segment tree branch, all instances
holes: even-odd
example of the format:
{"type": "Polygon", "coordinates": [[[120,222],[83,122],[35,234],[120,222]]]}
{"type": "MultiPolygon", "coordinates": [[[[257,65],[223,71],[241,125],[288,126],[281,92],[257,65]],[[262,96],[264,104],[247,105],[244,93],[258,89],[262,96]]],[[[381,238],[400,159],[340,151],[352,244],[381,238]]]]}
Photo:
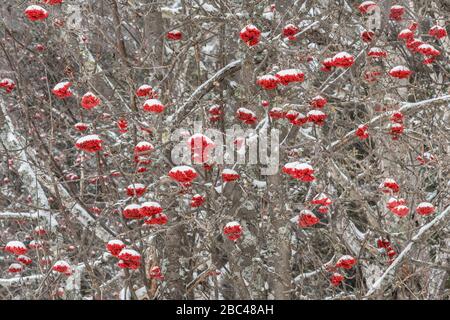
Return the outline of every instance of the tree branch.
{"type": "Polygon", "coordinates": [[[175,113],[175,114],[167,118],[167,123],[172,123],[172,121],[175,117],[175,126],[179,125],[184,118],[190,113],[195,110],[195,106],[200,100],[205,95],[219,82],[223,81],[224,78],[235,73],[241,69],[242,64],[242,60],[235,60],[220,70],[209,79],[197,88],[188,99],[175,113]]]}
{"type": "Polygon", "coordinates": [[[412,250],[415,243],[422,241],[428,236],[429,236],[441,226],[449,222],[450,218],[450,206],[448,206],[443,212],[438,215],[430,222],[421,227],[417,234],[412,238],[408,244],[393,262],[386,270],[380,278],[374,283],[373,287],[369,290],[365,296],[366,299],[372,295],[380,290],[383,283],[388,283],[392,281],[392,278],[388,279],[386,278],[390,273],[395,271],[407,257],[407,254],[412,250]]]}

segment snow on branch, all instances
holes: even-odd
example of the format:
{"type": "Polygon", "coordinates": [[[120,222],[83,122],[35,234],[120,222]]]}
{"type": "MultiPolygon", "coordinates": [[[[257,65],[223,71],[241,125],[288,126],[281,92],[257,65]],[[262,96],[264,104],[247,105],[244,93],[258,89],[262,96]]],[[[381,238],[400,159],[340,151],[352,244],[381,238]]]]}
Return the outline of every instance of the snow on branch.
{"type": "Polygon", "coordinates": [[[303,279],[312,277],[325,271],[326,271],[328,267],[332,265],[335,258],[335,256],[333,256],[329,261],[321,266],[317,269],[313,271],[305,273],[300,274],[294,278],[294,282],[297,283],[303,280],[303,279]]]}
{"type": "Polygon", "coordinates": [[[0,285],[4,287],[9,287],[15,285],[21,285],[33,283],[38,281],[44,277],[44,275],[33,275],[31,276],[22,277],[18,277],[7,279],[1,279],[0,277],[0,285]]]}
{"type": "MultiPolygon", "coordinates": [[[[68,27],[72,32],[77,33],[78,38],[79,42],[79,51],[83,59],[83,66],[88,72],[92,73],[96,72],[101,75],[101,77],[108,87],[109,86],[113,93],[113,96],[120,100],[125,110],[131,111],[129,105],[125,99],[118,91],[116,87],[107,76],[102,68],[93,55],[89,49],[87,45],[83,40],[84,35],[80,33],[82,22],[82,1],[75,1],[75,3],[68,3],[66,7],[66,11],[69,17],[68,22],[68,27]]],[[[113,107],[111,103],[106,99],[104,99],[105,103],[111,108],[113,107]]],[[[63,38],[67,38],[67,33],[61,28],[62,32],[63,38]]]]}
{"type": "Polygon", "coordinates": [[[236,72],[241,68],[242,64],[242,60],[235,60],[220,70],[205,82],[197,88],[183,105],[170,117],[168,117],[167,122],[170,123],[175,116],[175,124],[179,124],[190,112],[192,112],[195,106],[203,96],[207,94],[215,85],[217,82],[221,82],[224,78],[236,72]]]}
{"type": "MultiPolygon", "coordinates": [[[[57,186],[59,194],[60,195],[62,204],[75,215],[76,219],[86,228],[89,229],[94,226],[94,231],[95,235],[105,243],[111,240],[114,235],[110,230],[103,226],[97,223],[96,219],[86,210],[81,206],[75,198],[71,196],[69,192],[58,182],[57,186]]],[[[51,188],[51,183],[48,183],[41,178],[41,182],[51,188]]]]}
{"type": "MultiPolygon", "coordinates": [[[[3,145],[6,148],[6,152],[10,152],[10,150],[18,150],[18,166],[17,171],[21,178],[24,186],[28,193],[28,194],[33,196],[32,199],[38,208],[50,209],[49,202],[41,185],[38,181],[38,178],[36,173],[31,166],[27,155],[25,146],[21,143],[13,124],[8,114],[4,100],[0,98],[0,107],[4,122],[0,128],[0,135],[3,145]]],[[[40,211],[40,215],[45,219],[51,230],[53,228],[57,225],[56,219],[54,219],[49,211],[40,211]]]]}
{"type": "Polygon", "coordinates": [[[6,211],[0,212],[0,219],[25,219],[34,220],[45,219],[50,218],[52,222],[52,225],[56,225],[57,223],[55,219],[51,216],[49,212],[47,212],[40,210],[41,211],[33,212],[16,212],[6,211]]]}
{"type": "MultiPolygon", "coordinates": [[[[403,103],[398,111],[405,114],[412,111],[420,111],[424,107],[428,105],[433,105],[438,106],[450,100],[450,95],[443,95],[445,96],[438,97],[417,102],[413,103],[403,103]]],[[[357,129],[354,129],[346,134],[344,137],[331,143],[327,148],[328,151],[334,151],[341,146],[345,145],[348,142],[356,137],[355,133],[357,129]]],[[[371,119],[371,120],[364,124],[369,125],[386,118],[392,115],[392,111],[388,111],[371,119]]]]}
{"type": "Polygon", "coordinates": [[[393,279],[388,277],[388,275],[395,271],[407,257],[407,254],[412,250],[415,243],[423,241],[426,237],[430,235],[435,231],[441,226],[449,222],[450,218],[450,205],[445,210],[438,215],[430,222],[421,227],[417,234],[412,238],[408,244],[393,262],[386,270],[378,280],[374,283],[373,287],[369,290],[365,296],[365,299],[369,297],[380,290],[383,283],[387,284],[393,279]]]}
{"type": "Polygon", "coordinates": [[[104,229],[101,225],[97,224],[95,219],[79,204],[70,196],[66,189],[59,185],[58,186],[59,192],[61,196],[63,203],[65,203],[67,208],[71,208],[71,211],[76,215],[77,219],[84,227],[89,229],[94,224],[94,232],[97,237],[105,242],[105,243],[112,239],[112,235],[109,231],[104,229]]]}

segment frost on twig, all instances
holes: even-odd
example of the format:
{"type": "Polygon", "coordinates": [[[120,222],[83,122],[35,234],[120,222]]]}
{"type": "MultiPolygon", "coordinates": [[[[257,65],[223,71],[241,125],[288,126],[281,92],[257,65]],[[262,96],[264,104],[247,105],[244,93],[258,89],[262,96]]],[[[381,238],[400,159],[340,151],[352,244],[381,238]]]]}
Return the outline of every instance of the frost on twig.
{"type": "MultiPolygon", "coordinates": [[[[86,229],[90,231],[93,227],[93,231],[96,237],[104,241],[105,243],[112,239],[112,234],[95,220],[92,215],[83,208],[74,197],[69,194],[65,187],[58,183],[57,185],[59,196],[60,194],[62,204],[65,206],[86,229]]],[[[49,184],[42,178],[41,182],[45,185],[49,184]]],[[[50,185],[47,186],[50,187],[50,185]]]]}
{"type": "Polygon", "coordinates": [[[6,279],[0,279],[0,285],[6,287],[8,287],[18,285],[27,285],[32,283],[36,283],[44,277],[44,275],[33,275],[29,276],[21,277],[17,277],[6,279]]]}
{"type": "Polygon", "coordinates": [[[5,103],[2,97],[0,99],[1,117],[5,120],[0,130],[0,137],[2,141],[2,145],[5,149],[6,154],[18,153],[18,164],[17,171],[21,178],[23,185],[26,189],[29,195],[32,195],[32,200],[35,204],[36,207],[42,209],[38,211],[37,215],[42,217],[46,222],[49,228],[53,228],[58,224],[50,212],[50,208],[47,197],[41,185],[38,181],[38,177],[35,171],[31,166],[27,156],[25,145],[20,140],[18,132],[16,132],[15,128],[7,112],[5,103]]]}
{"type": "Polygon", "coordinates": [[[236,72],[241,68],[242,64],[242,60],[235,60],[223,68],[218,71],[210,78],[196,89],[187,100],[175,113],[175,114],[167,119],[167,121],[169,124],[173,118],[178,125],[190,112],[192,112],[196,105],[202,97],[210,91],[217,83],[222,81],[226,77],[236,72]]]}
{"type": "Polygon", "coordinates": [[[450,206],[449,206],[439,214],[431,221],[421,227],[414,237],[413,236],[409,242],[399,255],[385,271],[382,275],[374,284],[370,290],[366,293],[365,297],[368,298],[382,289],[382,286],[386,286],[394,278],[388,276],[395,272],[402,262],[408,259],[408,254],[414,247],[414,245],[420,241],[423,241],[439,228],[447,223],[450,219],[450,206]]]}
{"type": "MultiPolygon", "coordinates": [[[[411,112],[417,112],[421,110],[425,107],[430,105],[433,106],[438,106],[446,104],[450,101],[450,95],[444,95],[439,97],[429,99],[413,103],[403,103],[398,111],[404,114],[407,114],[411,112]]],[[[335,151],[341,146],[345,145],[350,140],[356,138],[356,129],[349,132],[343,137],[331,143],[327,148],[328,151],[335,151]]],[[[369,125],[381,120],[387,118],[393,114],[389,111],[384,113],[373,118],[365,124],[369,125]]]]}

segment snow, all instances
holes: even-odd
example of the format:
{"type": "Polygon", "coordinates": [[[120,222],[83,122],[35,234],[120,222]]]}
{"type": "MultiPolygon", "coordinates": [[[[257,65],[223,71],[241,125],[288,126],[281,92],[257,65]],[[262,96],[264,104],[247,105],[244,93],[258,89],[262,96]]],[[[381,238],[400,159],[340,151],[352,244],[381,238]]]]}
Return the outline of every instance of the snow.
{"type": "Polygon", "coordinates": [[[282,70],[278,72],[277,71],[277,75],[281,76],[292,75],[296,75],[302,73],[299,69],[284,69],[286,70],[282,70]]]}
{"type": "Polygon", "coordinates": [[[313,170],[313,167],[310,165],[306,163],[294,162],[290,162],[292,163],[286,163],[284,167],[289,169],[304,170],[313,170]]]}
{"type": "Polygon", "coordinates": [[[140,257],[140,254],[136,251],[133,249],[122,249],[119,255],[121,256],[122,255],[129,255],[135,257],[140,257]]]}
{"type": "Polygon", "coordinates": [[[384,51],[380,48],[378,47],[372,47],[369,52],[372,53],[380,53],[384,51]]]}
{"type": "Polygon", "coordinates": [[[235,170],[229,169],[223,169],[222,174],[238,175],[238,174],[235,170]]]}
{"type": "Polygon", "coordinates": [[[255,113],[252,111],[246,108],[242,107],[238,109],[237,108],[237,113],[251,114],[251,115],[255,116],[255,113]]]}
{"type": "Polygon", "coordinates": [[[32,240],[29,244],[30,247],[41,247],[43,245],[42,242],[43,241],[37,240],[32,240]]]}
{"type": "Polygon", "coordinates": [[[0,80],[0,82],[4,82],[6,84],[10,85],[14,83],[14,81],[8,78],[4,78],[0,80]]]}
{"type": "Polygon", "coordinates": [[[11,241],[6,244],[6,247],[13,247],[26,249],[26,247],[23,242],[17,241],[11,241]]]}
{"type": "Polygon", "coordinates": [[[0,277],[0,286],[5,287],[7,287],[18,284],[24,285],[29,284],[36,282],[37,282],[45,276],[43,275],[33,275],[29,276],[23,277],[18,277],[6,279],[1,279],[0,277]]]}
{"type": "Polygon", "coordinates": [[[36,5],[31,5],[29,6],[24,10],[29,11],[35,10],[40,11],[47,12],[43,7],[36,5]]]}
{"type": "Polygon", "coordinates": [[[404,29],[400,31],[399,36],[402,35],[402,36],[405,35],[413,34],[413,32],[409,29],[404,29]]]}
{"type": "Polygon", "coordinates": [[[423,202],[421,203],[416,207],[419,208],[432,208],[434,207],[431,203],[427,202],[423,202]]]}
{"type": "Polygon", "coordinates": [[[126,287],[122,289],[119,294],[119,299],[122,300],[130,300],[131,298],[131,292],[129,288],[127,287],[126,287]]]}
{"type": "Polygon", "coordinates": [[[296,224],[298,223],[299,215],[296,215],[290,219],[289,220],[290,222],[296,224]]]}
{"type": "Polygon", "coordinates": [[[70,82],[66,81],[62,82],[61,82],[55,85],[53,89],[53,90],[57,91],[64,88],[70,84],[70,82]]]}
{"type": "MultiPolygon", "coordinates": [[[[59,193],[61,197],[62,203],[64,203],[67,208],[72,208],[71,212],[77,219],[85,228],[91,228],[92,223],[95,221],[94,219],[80,204],[73,200],[67,190],[59,183],[57,186],[59,193]]],[[[105,242],[109,240],[112,236],[100,225],[96,225],[94,228],[94,232],[97,237],[105,242]]]]}
{"type": "Polygon", "coordinates": [[[343,255],[343,257],[342,255],[338,261],[339,262],[347,260],[353,260],[354,258],[352,256],[348,255],[343,255]]]}
{"type": "Polygon", "coordinates": [[[428,159],[426,160],[432,159],[432,154],[430,152],[427,152],[423,153],[423,158],[428,159]]]}
{"type": "Polygon", "coordinates": [[[178,120],[179,114],[183,115],[186,109],[190,107],[193,103],[193,101],[201,97],[205,89],[214,84],[217,79],[222,75],[231,69],[238,67],[242,64],[242,60],[238,59],[238,60],[233,61],[218,71],[210,78],[201,85],[197,87],[187,100],[175,113],[166,118],[166,123],[172,124],[174,119],[178,120]]]}
{"type": "Polygon", "coordinates": [[[135,184],[131,184],[126,188],[133,189],[140,189],[145,188],[145,185],[140,183],[133,183],[135,184]]]}
{"type": "Polygon", "coordinates": [[[390,197],[388,201],[389,204],[393,203],[397,203],[395,202],[399,201],[399,199],[395,197],[390,197]]]}
{"type": "Polygon", "coordinates": [[[422,44],[417,48],[420,49],[432,49],[436,50],[435,49],[432,45],[426,44],[422,44]]]}
{"type": "Polygon", "coordinates": [[[433,229],[437,229],[441,224],[445,224],[450,214],[450,205],[445,210],[428,223],[422,226],[419,230],[411,239],[408,244],[397,257],[377,280],[370,289],[365,296],[365,299],[369,297],[379,289],[384,281],[389,282],[393,281],[394,277],[388,277],[391,273],[393,271],[400,265],[402,261],[406,259],[407,255],[412,249],[414,244],[421,243],[421,239],[426,235],[429,230],[433,229]]]}
{"type": "Polygon", "coordinates": [[[268,19],[266,20],[272,21],[274,18],[274,13],[270,11],[266,12],[265,12],[262,14],[263,18],[268,19]]]}
{"type": "Polygon", "coordinates": [[[4,211],[0,212],[0,218],[5,219],[11,218],[12,219],[37,219],[35,220],[43,219],[49,222],[49,226],[52,230],[57,224],[57,222],[55,219],[50,213],[51,212],[44,211],[40,210],[42,211],[34,212],[18,212],[4,211]]]}
{"type": "Polygon", "coordinates": [[[116,239],[114,239],[109,241],[108,240],[108,245],[117,245],[121,246],[125,244],[120,240],[116,239]]]}
{"type": "Polygon", "coordinates": [[[320,95],[318,95],[312,98],[313,102],[315,100],[320,100],[325,99],[320,95]]]}
{"type": "Polygon", "coordinates": [[[35,213],[29,214],[32,216],[41,217],[45,219],[51,229],[55,228],[58,224],[55,218],[46,210],[50,208],[47,197],[38,179],[38,177],[34,170],[31,166],[28,154],[25,152],[26,148],[24,144],[19,141],[20,136],[16,134],[14,126],[8,114],[5,103],[1,99],[1,113],[3,113],[5,121],[3,127],[0,127],[0,137],[5,147],[11,150],[21,150],[17,158],[21,160],[18,169],[19,174],[24,183],[25,188],[29,194],[35,195],[33,198],[35,204],[45,210],[39,210],[35,213]]]}
{"type": "Polygon", "coordinates": [[[41,226],[36,226],[38,227],[35,227],[34,231],[36,232],[45,231],[45,228],[41,226]]]}
{"type": "Polygon", "coordinates": [[[147,201],[149,202],[145,202],[141,204],[141,207],[154,207],[161,208],[161,205],[159,203],[151,201],[147,201]]]}
{"type": "Polygon", "coordinates": [[[215,187],[214,189],[215,189],[217,193],[221,194],[223,190],[224,185],[226,185],[226,182],[223,186],[222,184],[215,187]]]}
{"type": "Polygon", "coordinates": [[[372,1],[365,1],[363,2],[362,2],[360,6],[371,6],[376,5],[376,3],[372,1]]]}
{"type": "Polygon", "coordinates": [[[57,267],[65,267],[70,268],[70,266],[66,261],[62,260],[59,260],[52,266],[57,267]]]}
{"type": "Polygon", "coordinates": [[[420,44],[422,45],[418,46],[418,50],[425,50],[429,51],[427,50],[436,51],[437,53],[437,49],[431,45],[429,44],[420,44]]]}
{"type": "Polygon", "coordinates": [[[334,59],[340,59],[344,58],[345,59],[353,57],[352,55],[346,52],[340,52],[336,54],[333,58],[334,59]]]}
{"type": "Polygon", "coordinates": [[[269,111],[279,112],[283,111],[283,109],[278,107],[275,107],[273,108],[269,111]]]}
{"type": "Polygon", "coordinates": [[[144,104],[145,105],[149,106],[149,107],[158,105],[162,105],[163,104],[159,101],[161,100],[155,99],[149,99],[145,101],[144,104]]]}
{"type": "Polygon", "coordinates": [[[317,195],[312,199],[315,200],[323,200],[328,199],[328,197],[325,193],[321,193],[317,195]]]}
{"type": "Polygon", "coordinates": [[[174,18],[176,16],[181,13],[182,9],[181,7],[161,7],[160,10],[163,18],[166,19],[174,18]]]}
{"type": "Polygon", "coordinates": [[[207,3],[203,3],[200,6],[207,12],[209,13],[213,13],[218,11],[214,6],[207,3]]]}
{"type": "Polygon", "coordinates": [[[80,138],[76,141],[76,144],[83,144],[89,141],[97,141],[101,140],[99,136],[95,134],[90,135],[84,136],[80,138]]]}
{"type": "Polygon", "coordinates": [[[139,142],[136,146],[136,148],[140,148],[147,147],[151,149],[154,149],[154,146],[150,143],[146,141],[143,141],[139,142]]]}
{"type": "Polygon", "coordinates": [[[407,67],[403,66],[395,66],[397,67],[393,67],[391,70],[391,72],[407,71],[410,71],[407,67]]]}
{"type": "MultiPolygon", "coordinates": [[[[259,80],[277,80],[277,78],[272,75],[261,75],[263,76],[259,76],[258,79],[259,80]]],[[[243,107],[242,109],[244,109],[243,107]]]]}
{"type": "Polygon", "coordinates": [[[284,27],[287,28],[294,28],[297,26],[291,23],[288,24],[284,27]]]}
{"type": "Polygon", "coordinates": [[[150,89],[151,91],[152,87],[150,85],[145,84],[141,85],[138,89],[139,90],[146,90],[150,89]]]}
{"type": "Polygon", "coordinates": [[[327,269],[332,263],[334,259],[334,256],[333,256],[330,261],[327,262],[317,269],[313,271],[300,274],[294,278],[294,282],[297,283],[306,278],[309,278],[323,273],[323,271],[327,270],[327,269]]]}
{"type": "Polygon", "coordinates": [[[182,165],[183,166],[178,166],[174,167],[169,171],[173,173],[180,171],[182,172],[191,171],[196,171],[193,168],[188,166],[182,165]]]}
{"type": "Polygon", "coordinates": [[[241,28],[241,33],[243,33],[247,31],[247,30],[252,31],[257,31],[258,29],[255,25],[251,24],[250,24],[246,26],[242,29],[241,28]]]}
{"type": "Polygon", "coordinates": [[[125,210],[133,210],[140,209],[141,207],[141,205],[137,204],[131,204],[127,205],[124,209],[125,210]]]}
{"type": "Polygon", "coordinates": [[[325,113],[319,110],[317,110],[313,109],[315,110],[310,110],[307,115],[310,116],[308,115],[320,116],[325,115],[325,113]]]}
{"type": "Polygon", "coordinates": [[[236,221],[230,221],[232,222],[228,222],[225,226],[227,228],[233,227],[240,226],[240,223],[236,221]]]}
{"type": "Polygon", "coordinates": [[[89,127],[89,124],[81,122],[76,123],[74,126],[76,127],[80,126],[84,126],[89,127]]]}
{"type": "MultiPolygon", "coordinates": [[[[207,44],[202,47],[202,53],[209,55],[213,54],[214,51],[217,50],[218,44],[218,40],[216,39],[210,40],[207,44]]],[[[203,65],[202,65],[204,70],[209,70],[203,65]]],[[[210,61],[209,59],[206,61],[210,61]]]]}

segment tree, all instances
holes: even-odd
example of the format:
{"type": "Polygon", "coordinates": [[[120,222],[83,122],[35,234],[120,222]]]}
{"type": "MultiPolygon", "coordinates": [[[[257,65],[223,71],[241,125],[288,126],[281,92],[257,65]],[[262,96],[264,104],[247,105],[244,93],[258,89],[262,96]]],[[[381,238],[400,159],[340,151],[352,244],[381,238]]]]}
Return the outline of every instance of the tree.
{"type": "Polygon", "coordinates": [[[404,1],[227,1],[217,0],[171,1],[113,0],[91,1],[8,1],[2,10],[0,73],[0,244],[4,250],[0,257],[0,297],[8,299],[448,299],[449,223],[450,219],[449,186],[449,77],[448,0],[404,1]]]}

